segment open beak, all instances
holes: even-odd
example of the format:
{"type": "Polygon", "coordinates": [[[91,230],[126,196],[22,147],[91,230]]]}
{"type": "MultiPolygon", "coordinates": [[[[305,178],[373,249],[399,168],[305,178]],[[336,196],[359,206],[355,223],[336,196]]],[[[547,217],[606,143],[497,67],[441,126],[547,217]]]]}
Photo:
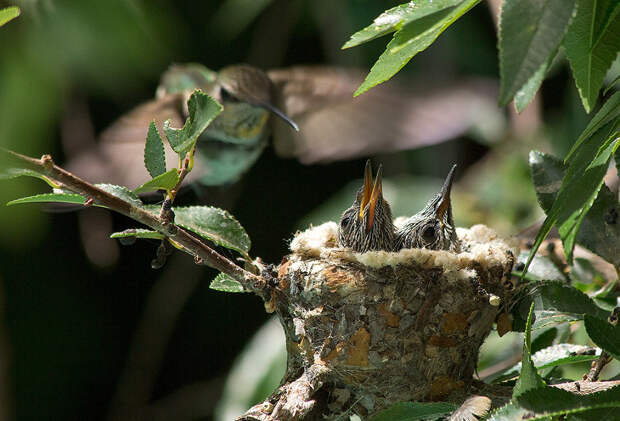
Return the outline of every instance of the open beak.
{"type": "Polygon", "coordinates": [[[436,213],[439,221],[443,221],[446,213],[450,208],[451,204],[451,200],[450,195],[455,172],[456,166],[458,165],[454,164],[448,175],[445,180],[441,192],[441,199],[438,207],[436,213]]]}
{"type": "Polygon", "coordinates": [[[283,112],[271,104],[267,103],[261,103],[260,106],[268,110],[280,118],[288,124],[295,130],[299,132],[299,126],[288,116],[283,112]]]}
{"type": "Polygon", "coordinates": [[[371,229],[374,221],[375,214],[375,210],[378,200],[382,199],[382,167],[380,164],[377,174],[369,202],[370,206],[369,205],[369,210],[368,229],[371,229]]]}
{"type": "Polygon", "coordinates": [[[364,217],[364,212],[365,208],[369,201],[371,196],[372,182],[372,176],[371,163],[369,158],[366,163],[365,169],[363,190],[362,191],[362,197],[360,205],[360,212],[359,217],[360,219],[364,217]]]}

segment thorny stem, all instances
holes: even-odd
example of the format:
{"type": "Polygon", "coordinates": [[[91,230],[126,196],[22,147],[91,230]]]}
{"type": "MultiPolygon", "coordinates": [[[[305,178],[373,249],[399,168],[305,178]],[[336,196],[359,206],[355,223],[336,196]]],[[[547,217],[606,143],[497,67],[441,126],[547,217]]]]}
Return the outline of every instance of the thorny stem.
{"type": "Polygon", "coordinates": [[[241,283],[245,289],[253,292],[262,297],[265,293],[264,289],[266,284],[264,279],[245,270],[218,253],[199,239],[172,223],[168,223],[157,216],[147,211],[105,191],[83,180],[62,168],[55,165],[50,155],[45,155],[40,159],[33,158],[2,148],[6,152],[21,163],[25,167],[44,174],[67,189],[82,195],[88,199],[92,199],[94,203],[99,204],[133,219],[168,237],[179,245],[189,254],[202,260],[203,263],[220,271],[232,277],[241,283]]]}

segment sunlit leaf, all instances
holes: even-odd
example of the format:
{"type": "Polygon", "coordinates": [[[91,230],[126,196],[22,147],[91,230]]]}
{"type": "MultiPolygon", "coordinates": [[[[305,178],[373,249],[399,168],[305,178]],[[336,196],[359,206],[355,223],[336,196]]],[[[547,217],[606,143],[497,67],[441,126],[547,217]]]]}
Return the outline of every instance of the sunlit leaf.
{"type": "Polygon", "coordinates": [[[123,186],[113,185],[114,184],[98,183],[100,184],[95,184],[95,186],[125,201],[130,203],[135,206],[143,206],[143,203],[135,193],[129,189],[123,186]]]}
{"type": "Polygon", "coordinates": [[[81,204],[85,204],[85,198],[78,194],[56,193],[49,193],[47,194],[40,194],[32,196],[16,199],[11,201],[7,203],[7,206],[18,204],[31,203],[60,203],[81,204]]]}
{"type": "MultiPolygon", "coordinates": [[[[565,281],[566,277],[548,257],[536,255],[531,263],[527,274],[528,280],[554,280],[565,281]]],[[[519,267],[527,261],[528,256],[528,252],[521,252],[517,258],[517,264],[519,267]]],[[[520,275],[520,272],[513,268],[514,274],[520,275]]]]}
{"type": "Polygon", "coordinates": [[[20,8],[16,6],[11,6],[1,9],[0,10],[0,27],[4,25],[8,22],[19,16],[21,12],[20,8]]]}
{"type": "Polygon", "coordinates": [[[540,388],[545,386],[545,383],[539,375],[531,357],[531,330],[532,326],[534,309],[534,303],[531,304],[526,324],[522,354],[522,364],[519,378],[513,390],[513,398],[515,398],[530,390],[540,388]]]}
{"type": "Polygon", "coordinates": [[[217,208],[205,206],[191,206],[187,207],[174,207],[175,219],[175,223],[221,246],[237,251],[246,257],[251,245],[249,237],[241,225],[231,214],[224,210],[217,208]]]}
{"type": "Polygon", "coordinates": [[[123,238],[130,238],[153,239],[161,239],[165,237],[162,234],[156,231],[145,229],[127,229],[120,232],[111,233],[110,238],[118,239],[123,238]]]}
{"type": "Polygon", "coordinates": [[[431,45],[442,32],[481,0],[465,0],[459,5],[445,9],[409,23],[405,25],[396,33],[384,52],[373,66],[362,85],[355,91],[354,96],[360,95],[376,85],[389,79],[396,73],[412,58],[419,52],[431,45]]]}
{"type": "Polygon", "coordinates": [[[595,114],[577,140],[571,148],[564,161],[568,162],[576,151],[584,141],[594,134],[598,130],[606,124],[620,116],[620,91],[613,94],[601,107],[599,111],[595,114]]]}
{"type": "Polygon", "coordinates": [[[445,402],[434,402],[430,403],[414,402],[400,402],[378,413],[371,418],[370,421],[419,421],[426,420],[430,421],[438,419],[456,410],[457,406],[451,403],[445,402]]]}
{"type": "Polygon", "coordinates": [[[499,105],[506,105],[515,95],[540,69],[543,64],[550,59],[558,47],[567,29],[575,4],[575,0],[505,0],[501,9],[499,39],[500,84],[499,105]]]}
{"type": "Polygon", "coordinates": [[[563,43],[584,107],[588,113],[594,107],[605,76],[608,70],[620,51],[620,4],[615,0],[578,0],[575,15],[570,26],[563,43]]]}
{"type": "Polygon", "coordinates": [[[141,186],[135,189],[133,193],[143,193],[152,191],[163,190],[171,190],[178,184],[179,178],[178,172],[176,168],[174,168],[148,181],[141,186]]]}
{"type": "Polygon", "coordinates": [[[343,49],[351,48],[400,29],[408,23],[444,9],[461,3],[464,0],[437,0],[433,2],[410,2],[402,4],[387,10],[377,17],[372,24],[352,35],[350,39],[344,44],[343,49]]]}
{"type": "Polygon", "coordinates": [[[188,108],[189,116],[185,123],[184,127],[180,129],[171,128],[168,121],[164,123],[163,129],[174,151],[183,156],[193,148],[197,140],[200,135],[217,115],[223,110],[223,107],[214,99],[199,90],[195,90],[188,101],[188,108]]]}
{"type": "Polygon", "coordinates": [[[536,413],[537,417],[548,416],[557,416],[570,413],[575,413],[597,408],[620,408],[620,385],[601,392],[590,394],[581,395],[572,393],[558,388],[548,387],[531,391],[520,396],[517,399],[520,405],[536,413]]]}
{"type": "Polygon", "coordinates": [[[47,183],[50,187],[58,189],[59,185],[51,180],[47,177],[41,173],[29,169],[21,168],[7,168],[0,171],[0,180],[17,178],[23,176],[28,176],[40,179],[47,183]]]}
{"type": "Polygon", "coordinates": [[[528,417],[534,414],[527,410],[512,402],[511,402],[491,412],[488,418],[484,419],[487,421],[509,421],[529,419],[528,417]]]}
{"type": "Polygon", "coordinates": [[[620,326],[615,326],[611,324],[606,320],[594,316],[586,315],[584,319],[584,324],[589,337],[595,343],[615,358],[620,360],[620,326]]]}
{"type": "Polygon", "coordinates": [[[145,145],[144,156],[144,161],[146,169],[153,178],[158,176],[166,172],[166,165],[164,147],[163,141],[159,133],[156,125],[154,121],[152,121],[149,126],[145,145]]]}
{"type": "Polygon", "coordinates": [[[223,273],[219,273],[212,281],[209,287],[212,289],[225,292],[230,292],[235,293],[242,292],[246,292],[241,283],[240,283],[233,278],[228,275],[223,273]]]}

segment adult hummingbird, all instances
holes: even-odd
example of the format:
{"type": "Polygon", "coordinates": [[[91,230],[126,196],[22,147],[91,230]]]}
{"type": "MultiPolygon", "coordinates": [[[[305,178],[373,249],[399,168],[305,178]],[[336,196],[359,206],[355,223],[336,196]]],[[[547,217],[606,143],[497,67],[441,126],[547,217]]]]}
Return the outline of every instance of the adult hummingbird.
{"type": "Polygon", "coordinates": [[[396,239],[395,243],[397,251],[404,248],[425,248],[435,250],[446,250],[458,252],[460,248],[455,229],[452,213],[450,194],[455,172],[456,165],[453,165],[441,189],[426,205],[422,210],[409,218],[396,233],[396,239]]]}
{"type": "Polygon", "coordinates": [[[364,252],[374,250],[394,251],[394,228],[390,206],[382,194],[382,166],[378,169],[376,178],[373,186],[370,160],[368,160],[365,169],[364,184],[358,192],[353,205],[344,212],[339,223],[338,232],[338,242],[341,247],[347,247],[357,252],[364,252]]]}
{"type": "MultiPolygon", "coordinates": [[[[300,66],[264,71],[250,65],[231,65],[217,72],[198,64],[174,64],[163,74],[154,99],[139,106],[120,118],[102,133],[97,144],[70,160],[68,169],[92,182],[104,182],[135,187],[150,179],[143,164],[144,144],[149,123],[154,119],[160,128],[164,121],[172,119],[171,127],[181,127],[187,117],[186,100],[194,89],[201,89],[223,104],[224,109],[198,140],[194,171],[190,173],[188,181],[196,180],[205,185],[220,185],[234,182],[259,158],[271,133],[276,153],[283,157],[294,157],[307,164],[353,158],[374,153],[413,148],[443,141],[463,133],[482,119],[486,125],[494,118],[482,110],[495,110],[495,82],[476,80],[461,81],[449,86],[445,84],[432,91],[426,87],[420,90],[394,82],[383,84],[356,98],[352,94],[364,78],[364,73],[354,69],[314,66],[300,66]]],[[[168,165],[176,164],[177,156],[164,141],[168,165]]]]}

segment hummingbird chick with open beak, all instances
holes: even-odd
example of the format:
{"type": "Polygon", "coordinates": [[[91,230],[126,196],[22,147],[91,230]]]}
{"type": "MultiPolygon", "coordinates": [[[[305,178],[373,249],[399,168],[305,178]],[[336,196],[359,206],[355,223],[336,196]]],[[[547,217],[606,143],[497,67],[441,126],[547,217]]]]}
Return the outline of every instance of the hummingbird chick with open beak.
{"type": "Polygon", "coordinates": [[[379,167],[375,181],[373,186],[370,160],[368,160],[365,169],[364,186],[358,191],[356,199],[352,206],[343,213],[338,228],[338,242],[341,247],[347,247],[357,252],[364,252],[374,250],[394,251],[394,230],[390,206],[382,196],[382,166],[379,167]]]}
{"type": "Polygon", "coordinates": [[[396,250],[407,248],[424,248],[434,250],[446,250],[458,252],[460,248],[453,220],[450,195],[456,167],[454,164],[446,179],[440,192],[433,197],[422,210],[408,219],[400,229],[396,232],[396,250]]]}

